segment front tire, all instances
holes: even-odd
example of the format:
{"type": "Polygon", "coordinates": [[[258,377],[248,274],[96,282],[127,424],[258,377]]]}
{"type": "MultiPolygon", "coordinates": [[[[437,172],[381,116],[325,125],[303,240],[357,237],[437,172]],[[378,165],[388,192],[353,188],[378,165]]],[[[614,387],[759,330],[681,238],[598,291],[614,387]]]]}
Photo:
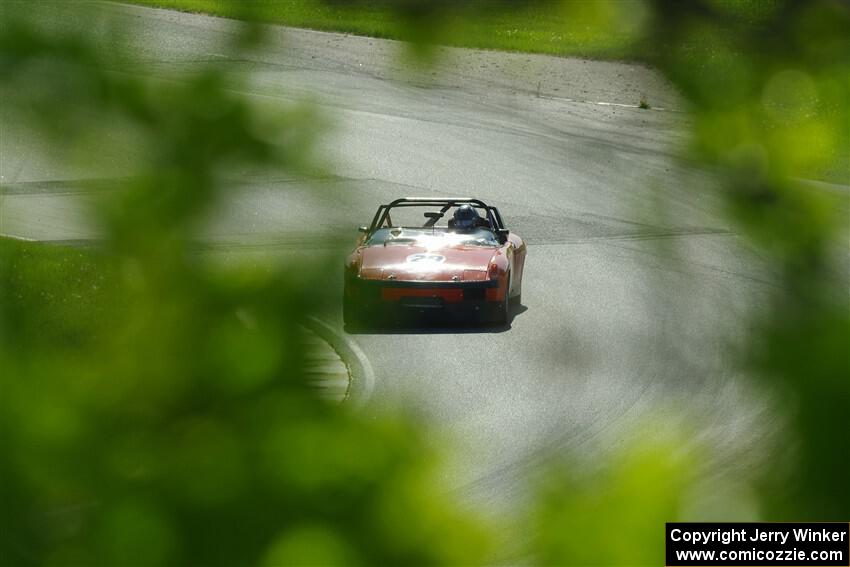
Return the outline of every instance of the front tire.
{"type": "Polygon", "coordinates": [[[496,312],[494,318],[494,323],[498,325],[507,325],[510,318],[510,310],[511,300],[510,296],[511,276],[509,272],[508,277],[508,282],[505,294],[505,299],[497,305],[496,312]]]}
{"type": "Polygon", "coordinates": [[[343,320],[345,328],[356,329],[361,328],[363,321],[362,309],[349,298],[344,298],[343,305],[343,320]]]}

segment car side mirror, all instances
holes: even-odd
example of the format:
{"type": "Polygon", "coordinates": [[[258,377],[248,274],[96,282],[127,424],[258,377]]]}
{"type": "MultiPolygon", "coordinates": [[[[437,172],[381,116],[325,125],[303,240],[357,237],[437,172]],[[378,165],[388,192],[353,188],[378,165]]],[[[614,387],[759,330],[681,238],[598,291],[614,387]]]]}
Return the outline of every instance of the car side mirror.
{"type": "Polygon", "coordinates": [[[496,233],[498,238],[501,243],[505,243],[507,241],[509,233],[510,233],[509,229],[503,228],[499,229],[497,229],[496,233]]]}
{"type": "Polygon", "coordinates": [[[358,229],[359,232],[365,234],[367,234],[369,230],[370,229],[366,226],[359,226],[358,229]]]}

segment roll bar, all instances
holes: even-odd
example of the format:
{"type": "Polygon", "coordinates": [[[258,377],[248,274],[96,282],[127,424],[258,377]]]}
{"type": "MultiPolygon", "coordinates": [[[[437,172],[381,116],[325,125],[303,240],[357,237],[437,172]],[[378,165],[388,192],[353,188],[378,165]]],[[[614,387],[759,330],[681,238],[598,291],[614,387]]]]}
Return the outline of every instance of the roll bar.
{"type": "Polygon", "coordinates": [[[380,205],[368,229],[367,235],[371,236],[387,220],[390,210],[394,208],[420,206],[442,206],[446,210],[454,206],[467,204],[477,209],[482,209],[494,233],[501,236],[507,234],[500,212],[496,207],[490,206],[478,199],[457,197],[451,198],[405,197],[397,199],[385,205],[380,205]]]}

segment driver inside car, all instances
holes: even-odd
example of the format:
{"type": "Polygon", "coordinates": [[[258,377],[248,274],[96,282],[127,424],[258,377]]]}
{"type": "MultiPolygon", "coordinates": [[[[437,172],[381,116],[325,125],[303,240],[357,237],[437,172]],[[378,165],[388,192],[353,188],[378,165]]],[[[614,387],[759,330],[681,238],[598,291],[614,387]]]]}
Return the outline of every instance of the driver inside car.
{"type": "Polygon", "coordinates": [[[448,224],[450,229],[451,228],[462,230],[471,230],[481,225],[482,220],[475,209],[469,205],[465,204],[457,207],[453,214],[453,217],[448,224]]]}

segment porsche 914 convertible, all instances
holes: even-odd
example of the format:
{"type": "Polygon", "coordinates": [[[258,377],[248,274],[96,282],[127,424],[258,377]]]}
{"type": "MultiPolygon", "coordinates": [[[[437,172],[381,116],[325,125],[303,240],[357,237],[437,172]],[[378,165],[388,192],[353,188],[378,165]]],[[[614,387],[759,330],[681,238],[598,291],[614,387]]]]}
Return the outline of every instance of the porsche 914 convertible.
{"type": "Polygon", "coordinates": [[[385,316],[391,311],[413,315],[450,312],[466,318],[470,322],[505,324],[509,321],[512,304],[518,305],[521,300],[523,268],[526,256],[526,245],[520,237],[507,229],[497,208],[473,198],[401,198],[379,207],[369,226],[360,226],[356,246],[347,259],[344,280],[343,316],[346,326],[359,326],[385,316]]]}

